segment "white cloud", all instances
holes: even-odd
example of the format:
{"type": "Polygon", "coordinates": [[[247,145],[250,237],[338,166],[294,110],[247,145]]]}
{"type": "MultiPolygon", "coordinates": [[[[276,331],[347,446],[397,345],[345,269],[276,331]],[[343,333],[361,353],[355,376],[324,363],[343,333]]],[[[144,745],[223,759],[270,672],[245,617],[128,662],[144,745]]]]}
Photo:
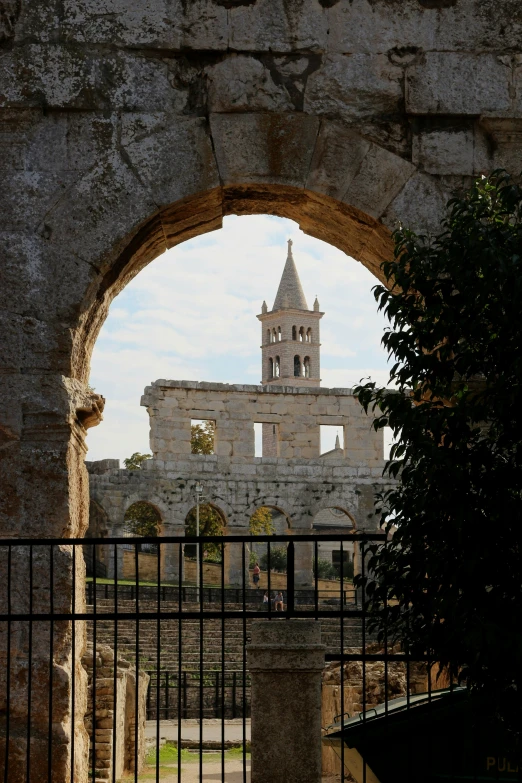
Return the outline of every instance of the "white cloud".
{"type": "Polygon", "coordinates": [[[148,451],[148,416],[139,403],[144,387],[157,378],[208,380],[235,383],[258,383],[260,378],[260,355],[261,327],[256,318],[264,298],[272,307],[286,257],[286,239],[292,236],[294,254],[309,307],[317,294],[325,314],[321,327],[323,386],[351,387],[368,374],[379,383],[387,382],[386,357],[380,345],[384,324],[383,315],[379,314],[371,290],[377,281],[363,266],[330,245],[305,235],[294,222],[268,216],[226,217],[223,229],[186,242],[163,254],[139,274],[118,297],[99,336],[92,361],[91,383],[107,398],[105,421],[98,428],[88,431],[89,459],[127,456],[135,450],[148,451]]]}

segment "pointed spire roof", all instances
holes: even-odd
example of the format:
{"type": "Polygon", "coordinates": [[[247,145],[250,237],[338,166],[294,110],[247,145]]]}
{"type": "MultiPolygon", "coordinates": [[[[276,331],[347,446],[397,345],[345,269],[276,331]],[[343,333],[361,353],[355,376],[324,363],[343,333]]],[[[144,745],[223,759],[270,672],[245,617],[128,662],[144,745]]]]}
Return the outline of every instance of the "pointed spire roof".
{"type": "Polygon", "coordinates": [[[282,276],[272,310],[289,309],[309,310],[306,300],[293,257],[292,252],[292,240],[288,239],[288,252],[286,261],[282,276]]]}

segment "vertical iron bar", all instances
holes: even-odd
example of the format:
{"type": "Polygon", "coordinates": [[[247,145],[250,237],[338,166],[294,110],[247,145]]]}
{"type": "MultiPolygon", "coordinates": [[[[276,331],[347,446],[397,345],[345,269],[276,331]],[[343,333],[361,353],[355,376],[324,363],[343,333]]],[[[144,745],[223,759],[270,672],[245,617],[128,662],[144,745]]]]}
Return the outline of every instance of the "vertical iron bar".
{"type": "Polygon", "coordinates": [[[200,677],[199,682],[199,738],[200,742],[199,753],[199,773],[200,781],[203,782],[203,755],[202,751],[203,739],[203,711],[204,707],[203,696],[203,671],[204,643],[204,633],[203,610],[204,599],[203,592],[204,588],[203,577],[203,549],[198,543],[198,549],[199,557],[197,561],[198,575],[199,577],[198,581],[200,590],[199,597],[199,608],[200,612],[199,617],[199,673],[200,677]]]}
{"type": "MultiPolygon", "coordinates": [[[[183,570],[183,546],[180,542],[178,556],[178,589],[179,593],[178,598],[179,610],[178,633],[178,673],[177,682],[178,686],[177,739],[178,767],[178,783],[181,783],[181,767],[182,763],[181,748],[182,700],[181,688],[182,676],[182,614],[183,592],[182,584],[183,570]]],[[[159,756],[159,748],[158,750],[158,758],[159,756]]]]}
{"type": "MultiPolygon", "coordinates": [[[[11,674],[11,621],[9,616],[7,623],[7,643],[6,660],[7,664],[6,681],[6,740],[4,778],[4,783],[8,782],[9,760],[10,730],[10,696],[11,674]]],[[[11,580],[12,548],[8,544],[7,591],[8,617],[12,612],[11,603],[11,580]]]]}
{"type": "Polygon", "coordinates": [[[235,719],[236,717],[236,700],[237,678],[237,672],[233,670],[232,677],[233,675],[232,684],[232,718],[235,719]]]}
{"type": "MultiPolygon", "coordinates": [[[[362,587],[361,595],[362,605],[362,655],[363,653],[362,670],[363,685],[362,694],[363,724],[363,746],[366,747],[366,662],[365,658],[366,648],[366,619],[365,596],[365,551],[364,540],[361,544],[361,565],[362,587]]],[[[366,783],[367,779],[367,774],[366,753],[363,760],[363,779],[362,783],[366,783]]]]}
{"type": "Polygon", "coordinates": [[[160,675],[161,653],[161,635],[160,621],[161,599],[161,543],[158,539],[157,556],[157,609],[156,632],[157,638],[156,661],[156,752],[155,769],[156,779],[156,783],[159,783],[159,762],[160,740],[160,675]]]}
{"type": "Polygon", "coordinates": [[[287,617],[289,618],[294,614],[295,606],[295,549],[293,540],[290,540],[287,550],[287,617]]]}
{"type": "Polygon", "coordinates": [[[75,674],[76,662],[75,658],[76,636],[75,620],[76,600],[76,547],[73,543],[72,548],[72,632],[71,636],[72,646],[72,670],[71,699],[71,783],[74,783],[75,772],[74,767],[75,762],[74,751],[75,725],[75,674]]]}
{"type": "Polygon", "coordinates": [[[31,543],[29,546],[29,617],[28,640],[28,664],[27,697],[27,726],[26,749],[26,773],[27,781],[30,781],[30,762],[31,720],[32,698],[32,653],[33,631],[33,547],[31,543]]]}
{"type": "Polygon", "coordinates": [[[224,542],[221,545],[221,609],[222,613],[221,630],[221,669],[222,673],[221,692],[221,739],[222,743],[221,754],[221,777],[222,783],[225,783],[225,673],[226,669],[225,658],[225,640],[226,628],[224,615],[225,607],[225,575],[224,571],[225,563],[225,553],[224,542]]]}
{"type": "MultiPolygon", "coordinates": [[[[49,711],[48,734],[48,783],[52,783],[52,734],[53,722],[52,718],[53,702],[53,670],[54,648],[54,622],[51,618],[50,625],[49,669],[49,711]]],[[[54,611],[54,553],[53,546],[51,543],[50,548],[50,614],[53,615],[54,611]]]]}
{"type": "Polygon", "coordinates": [[[315,619],[318,619],[319,598],[318,589],[318,544],[317,539],[314,543],[314,587],[315,609],[316,615],[315,619]]]}
{"type": "Polygon", "coordinates": [[[267,545],[267,580],[268,602],[268,607],[269,619],[272,619],[272,608],[271,585],[271,545],[270,540],[267,545]]]}
{"type": "Polygon", "coordinates": [[[117,649],[118,645],[118,556],[117,545],[115,542],[114,547],[114,606],[115,610],[114,629],[114,648],[113,671],[113,735],[112,758],[112,783],[116,783],[116,779],[115,775],[116,769],[116,733],[117,687],[117,659],[118,653],[117,649]]]}
{"type": "Polygon", "coordinates": [[[170,672],[166,671],[165,674],[165,716],[166,720],[170,720],[170,672]]]}
{"type": "Polygon", "coordinates": [[[96,584],[96,545],[93,545],[93,562],[94,566],[93,575],[93,596],[92,600],[93,612],[93,660],[92,683],[92,779],[95,780],[96,754],[96,668],[97,628],[97,598],[96,593],[97,589],[96,584]]]}
{"type": "Polygon", "coordinates": [[[243,743],[242,748],[243,770],[243,783],[247,783],[246,758],[246,654],[247,638],[246,615],[246,569],[245,558],[246,554],[245,545],[245,541],[241,543],[242,549],[242,619],[243,628],[242,665],[242,729],[243,743]]]}
{"type": "Polygon", "coordinates": [[[135,541],[135,571],[136,593],[135,607],[136,609],[136,638],[135,661],[136,674],[135,675],[135,706],[134,749],[134,777],[135,783],[138,781],[138,739],[139,717],[139,681],[140,677],[139,660],[139,613],[140,609],[139,604],[139,544],[135,541]]]}
{"type": "MultiPolygon", "coordinates": [[[[340,650],[341,656],[340,679],[340,698],[341,728],[344,724],[345,703],[344,696],[344,676],[345,672],[344,665],[344,607],[343,603],[344,583],[344,576],[343,561],[344,555],[343,542],[341,539],[340,544],[340,600],[341,604],[339,621],[340,635],[340,650]]],[[[341,783],[344,783],[345,777],[345,748],[344,741],[341,741],[341,783]]]]}

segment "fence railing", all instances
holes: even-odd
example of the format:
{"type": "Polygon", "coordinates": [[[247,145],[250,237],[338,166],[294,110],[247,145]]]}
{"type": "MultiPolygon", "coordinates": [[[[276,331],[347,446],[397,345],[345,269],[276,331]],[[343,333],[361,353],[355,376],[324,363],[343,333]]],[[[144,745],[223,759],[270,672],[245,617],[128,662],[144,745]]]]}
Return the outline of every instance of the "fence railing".
{"type": "MultiPolygon", "coordinates": [[[[353,558],[356,572],[366,575],[368,546],[386,543],[384,534],[331,535],[199,538],[200,552],[208,542],[222,549],[218,584],[205,584],[203,561],[198,561],[198,585],[183,584],[183,545],[198,539],[175,537],[155,538],[154,570],[141,575],[139,553],[144,539],[0,540],[0,566],[3,576],[0,592],[0,720],[0,778],[6,783],[16,781],[60,783],[91,780],[115,782],[126,775],[135,781],[157,778],[165,762],[179,783],[192,761],[179,751],[185,745],[192,747],[201,782],[207,765],[212,776],[249,781],[251,688],[247,657],[252,622],[304,618],[320,622],[323,642],[326,646],[322,709],[325,728],[341,716],[365,715],[400,696],[408,701],[422,689],[431,692],[432,678],[426,661],[413,662],[402,650],[378,641],[369,631],[364,592],[355,593],[351,580],[341,578],[333,590],[319,589],[318,553],[321,542],[334,542],[342,560],[347,550],[353,558]],[[252,543],[267,544],[267,588],[256,589],[249,580],[249,554],[252,543]],[[271,585],[270,554],[272,546],[286,547],[287,569],[283,584],[271,585]],[[92,580],[85,582],[84,553],[91,564],[92,580]],[[108,576],[101,580],[94,564],[102,559],[108,576]],[[203,752],[208,742],[219,754],[211,761],[203,752]]],[[[326,772],[350,781],[343,743],[325,757],[326,772]]]]}

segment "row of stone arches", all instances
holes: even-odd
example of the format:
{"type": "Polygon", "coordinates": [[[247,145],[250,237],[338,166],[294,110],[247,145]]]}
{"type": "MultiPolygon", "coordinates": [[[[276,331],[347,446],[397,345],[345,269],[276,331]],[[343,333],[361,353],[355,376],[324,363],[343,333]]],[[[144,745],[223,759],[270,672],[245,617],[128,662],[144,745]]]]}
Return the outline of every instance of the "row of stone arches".
{"type": "Polygon", "coordinates": [[[312,328],[310,327],[305,330],[305,327],[301,326],[298,331],[295,325],[292,328],[292,340],[295,341],[310,343],[312,342],[312,328]]]}
{"type": "MultiPolygon", "coordinates": [[[[137,539],[141,538],[148,539],[141,544],[135,540],[132,544],[120,546],[121,561],[118,573],[125,578],[132,577],[138,566],[140,579],[144,578],[157,579],[158,565],[158,544],[153,541],[166,533],[163,518],[158,508],[149,501],[134,501],[125,511],[123,528],[115,530],[102,506],[96,500],[91,500],[90,511],[90,522],[86,537],[85,556],[88,576],[106,577],[114,576],[114,555],[110,545],[88,546],[89,538],[108,538],[115,535],[137,539]]],[[[250,515],[248,528],[244,531],[257,535],[279,535],[293,533],[291,516],[283,509],[274,505],[261,505],[250,515]]],[[[216,504],[206,503],[199,506],[199,535],[205,536],[227,537],[229,524],[225,512],[216,504]]],[[[339,528],[352,533],[356,528],[353,518],[345,509],[338,507],[328,507],[318,511],[313,518],[312,528],[320,532],[333,532],[339,528]]],[[[206,544],[202,560],[220,564],[225,548],[219,544],[206,544]]],[[[192,506],[186,515],[184,525],[186,537],[196,536],[196,506],[192,506]]],[[[337,544],[333,541],[318,543],[318,551],[321,557],[329,559],[334,563],[337,544]]],[[[196,544],[187,543],[183,546],[180,561],[191,561],[196,559],[196,544]]],[[[161,579],[167,577],[166,547],[160,547],[159,575],[161,579]]],[[[252,551],[262,557],[267,548],[266,544],[252,545],[252,551]]],[[[346,549],[353,561],[354,551],[352,545],[346,549]]],[[[170,574],[180,568],[175,565],[170,574]]]]}

